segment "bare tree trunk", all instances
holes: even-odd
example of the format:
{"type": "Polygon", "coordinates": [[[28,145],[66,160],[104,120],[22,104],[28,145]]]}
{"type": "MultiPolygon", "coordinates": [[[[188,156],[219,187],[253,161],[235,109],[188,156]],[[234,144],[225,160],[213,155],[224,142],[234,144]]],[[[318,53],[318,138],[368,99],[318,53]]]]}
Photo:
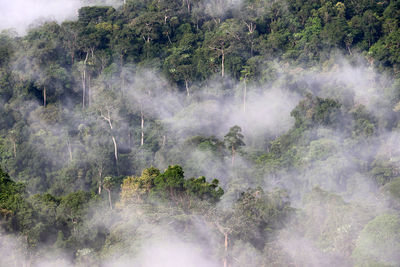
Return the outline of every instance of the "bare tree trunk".
{"type": "Polygon", "coordinates": [[[114,153],[115,159],[118,165],[118,150],[116,140],[114,136],[112,134],[112,139],[114,146],[114,153]]]}
{"type": "Polygon", "coordinates": [[[82,77],[82,107],[84,110],[85,106],[85,102],[86,86],[86,72],[87,71],[83,70],[82,77]]]}
{"type": "Polygon", "coordinates": [[[229,228],[225,228],[225,229],[217,222],[219,221],[216,221],[214,222],[216,226],[220,233],[224,235],[224,254],[223,263],[224,267],[228,267],[228,235],[230,231],[229,228]]]}
{"type": "Polygon", "coordinates": [[[98,167],[99,167],[99,176],[98,191],[99,196],[102,192],[102,185],[103,187],[102,180],[103,164],[104,163],[100,163],[98,167]]]}
{"type": "Polygon", "coordinates": [[[69,139],[67,139],[67,145],[69,153],[70,162],[72,162],[73,158],[72,155],[72,151],[69,139]]]}
{"type": "Polygon", "coordinates": [[[352,56],[352,50],[351,52],[350,46],[346,45],[350,56],[351,54],[352,56]]]}
{"type": "Polygon", "coordinates": [[[232,145],[232,161],[231,159],[232,168],[234,165],[235,157],[235,153],[236,153],[234,148],[232,145]]]}
{"type": "Polygon", "coordinates": [[[91,102],[90,98],[90,94],[91,88],[90,89],[91,81],[91,77],[89,73],[88,75],[88,82],[87,95],[87,99],[88,105],[86,106],[90,107],[90,102],[91,102]]]}
{"type": "Polygon", "coordinates": [[[188,79],[185,79],[185,84],[187,95],[188,96],[190,96],[189,88],[188,83],[188,79]]]}
{"type": "Polygon", "coordinates": [[[12,140],[13,144],[13,148],[14,160],[16,157],[16,141],[14,140],[12,140]]]}
{"type": "Polygon", "coordinates": [[[83,89],[82,96],[82,107],[85,108],[85,104],[86,98],[85,100],[86,90],[86,66],[89,54],[89,52],[86,52],[86,56],[83,64],[82,81],[82,91],[83,89]]]}
{"type": "Polygon", "coordinates": [[[145,145],[144,144],[144,118],[143,107],[142,103],[140,103],[141,109],[141,146],[145,145]]]}
{"type": "Polygon", "coordinates": [[[166,141],[166,135],[163,135],[163,139],[161,148],[163,149],[165,147],[166,141]]]}
{"type": "MultiPolygon", "coordinates": [[[[106,116],[101,113],[101,117],[109,123],[110,128],[111,132],[111,136],[114,146],[114,156],[116,161],[117,167],[118,165],[118,149],[116,139],[113,134],[113,128],[111,120],[111,116],[109,110],[107,110],[107,116],[106,116]]],[[[118,170],[118,167],[117,168],[118,170]]]]}
{"type": "Polygon", "coordinates": [[[224,267],[228,267],[227,252],[228,254],[228,234],[226,231],[224,234],[224,245],[225,253],[224,257],[223,262],[224,267]]]}

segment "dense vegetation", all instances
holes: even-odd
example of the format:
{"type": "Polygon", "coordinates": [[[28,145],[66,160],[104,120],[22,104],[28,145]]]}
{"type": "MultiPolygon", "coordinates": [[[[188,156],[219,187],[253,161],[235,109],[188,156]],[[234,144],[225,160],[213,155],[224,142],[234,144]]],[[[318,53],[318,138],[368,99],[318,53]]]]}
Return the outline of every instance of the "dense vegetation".
{"type": "Polygon", "coordinates": [[[155,266],[182,257],[183,266],[397,266],[400,261],[400,153],[399,146],[400,74],[400,1],[347,0],[343,1],[301,0],[257,1],[128,0],[120,7],[96,6],[80,8],[77,21],[47,22],[32,28],[23,36],[16,36],[11,30],[0,33],[0,245],[5,248],[0,254],[0,265],[11,266],[26,263],[39,266],[60,260],[59,264],[83,266],[155,266]],[[148,259],[149,246],[160,260],[148,259]],[[163,250],[170,250],[173,255],[164,259],[163,250]]]}

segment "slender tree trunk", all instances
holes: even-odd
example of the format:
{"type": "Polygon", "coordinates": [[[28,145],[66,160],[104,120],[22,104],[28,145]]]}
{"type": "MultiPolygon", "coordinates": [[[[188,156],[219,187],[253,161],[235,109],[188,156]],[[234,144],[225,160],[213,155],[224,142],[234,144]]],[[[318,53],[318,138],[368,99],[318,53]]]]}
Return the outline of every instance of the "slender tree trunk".
{"type": "Polygon", "coordinates": [[[107,110],[108,114],[107,116],[106,116],[102,114],[101,113],[101,117],[109,123],[111,133],[111,137],[114,145],[114,156],[116,161],[117,167],[117,172],[118,170],[118,149],[116,139],[114,135],[113,134],[113,128],[111,120],[111,116],[109,110],[107,110]]]}
{"type": "Polygon", "coordinates": [[[166,141],[166,135],[163,135],[163,139],[161,148],[163,149],[165,147],[166,141]]]}
{"type": "Polygon", "coordinates": [[[82,96],[82,105],[83,109],[85,108],[85,104],[86,98],[85,100],[86,90],[86,66],[89,54],[89,52],[86,52],[86,56],[83,64],[82,81],[82,91],[83,89],[82,96]]]}
{"type": "Polygon", "coordinates": [[[16,143],[14,139],[13,142],[13,148],[14,156],[14,160],[16,157],[16,143]]]}
{"type": "Polygon", "coordinates": [[[352,56],[352,50],[351,52],[350,46],[347,46],[347,48],[350,56],[351,54],[352,56]]]}
{"type": "Polygon", "coordinates": [[[188,79],[185,79],[185,84],[187,95],[188,96],[190,96],[189,88],[188,83],[188,79]]]}
{"type": "Polygon", "coordinates": [[[87,99],[88,105],[86,106],[90,107],[90,103],[91,101],[90,97],[91,87],[90,88],[91,84],[91,77],[89,73],[88,75],[88,79],[87,94],[87,99]]]}
{"type": "Polygon", "coordinates": [[[224,267],[228,267],[227,252],[228,254],[228,234],[226,231],[224,234],[224,245],[225,253],[224,257],[223,262],[224,267]]]}
{"type": "Polygon", "coordinates": [[[102,189],[103,185],[102,180],[103,164],[100,160],[100,164],[98,165],[99,173],[98,189],[98,194],[100,195],[102,193],[102,189]]]}
{"type": "Polygon", "coordinates": [[[170,38],[168,31],[167,33],[167,37],[170,44],[172,45],[172,42],[170,38]]]}
{"type": "Polygon", "coordinates": [[[45,85],[43,92],[43,102],[45,108],[46,106],[47,100],[46,87],[45,85]]]}
{"type": "Polygon", "coordinates": [[[221,50],[222,52],[221,51],[222,55],[221,70],[221,76],[224,77],[224,63],[225,57],[224,50],[221,50]]]}
{"type": "Polygon", "coordinates": [[[86,86],[86,72],[84,68],[82,75],[82,107],[84,110],[85,106],[85,102],[86,86]]]}
{"type": "Polygon", "coordinates": [[[114,136],[112,134],[112,139],[114,146],[114,153],[115,159],[118,165],[118,150],[116,140],[114,136]]]}
{"type": "Polygon", "coordinates": [[[69,155],[70,161],[71,163],[73,159],[72,155],[72,151],[71,146],[69,139],[67,139],[67,144],[69,155]]]}

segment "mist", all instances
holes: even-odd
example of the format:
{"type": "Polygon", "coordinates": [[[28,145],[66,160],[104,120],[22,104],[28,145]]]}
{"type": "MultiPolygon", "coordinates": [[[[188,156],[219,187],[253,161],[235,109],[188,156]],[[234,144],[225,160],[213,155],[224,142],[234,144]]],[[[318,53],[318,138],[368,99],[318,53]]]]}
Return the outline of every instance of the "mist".
{"type": "Polygon", "coordinates": [[[8,30],[15,31],[18,35],[22,36],[27,33],[28,30],[47,21],[55,21],[59,23],[68,20],[76,20],[78,16],[78,11],[81,7],[93,5],[112,5],[116,7],[121,5],[122,1],[114,0],[13,0],[15,1],[0,0],[0,30],[8,30]]]}
{"type": "MultiPolygon", "coordinates": [[[[388,152],[392,160],[398,153],[398,133],[383,130],[372,137],[368,146],[363,143],[348,146],[348,133],[339,129],[317,127],[310,130],[309,135],[314,136],[306,151],[300,151],[307,168],[300,170],[263,176],[257,181],[251,178],[256,166],[245,157],[239,155],[236,161],[236,169],[232,169],[229,157],[219,158],[208,151],[194,150],[170,161],[166,155],[164,160],[156,159],[154,165],[161,169],[173,164],[185,165],[189,162],[196,162],[198,169],[186,169],[188,177],[200,175],[219,178],[227,190],[219,209],[232,209],[237,196],[235,191],[261,185],[266,191],[278,187],[287,190],[292,206],[301,211],[299,216],[304,222],[294,220],[277,233],[276,241],[283,256],[289,262],[308,266],[335,265],[350,266],[346,258],[347,250],[340,247],[348,242],[348,235],[355,237],[366,223],[374,217],[391,210],[388,199],[382,197],[376,184],[368,180],[355,156],[360,155],[367,160],[377,151],[387,157],[388,152]],[[337,232],[332,244],[319,244],[314,241],[332,222],[337,232]],[[346,212],[342,216],[336,217],[338,212],[342,213],[325,198],[324,193],[320,193],[314,189],[319,188],[333,197],[346,212]],[[233,190],[228,187],[239,175],[241,183],[233,190]],[[309,195],[315,194],[310,202],[309,195]]],[[[178,139],[181,145],[190,137],[195,135],[212,136],[222,139],[232,125],[241,125],[247,146],[269,147],[268,142],[290,130],[294,125],[294,119],[289,114],[301,99],[300,92],[291,92],[282,85],[282,80],[263,85],[248,85],[247,107],[244,111],[242,93],[243,83],[234,84],[239,97],[218,96],[219,87],[212,88],[214,95],[198,93],[191,98],[171,86],[167,92],[162,92],[169,83],[152,70],[144,70],[133,75],[131,83],[125,83],[124,98],[131,108],[138,109],[144,102],[145,126],[151,118],[164,122],[168,138],[178,139]]],[[[123,245],[112,250],[110,255],[102,256],[101,262],[107,267],[140,265],[145,266],[220,266],[221,262],[208,256],[209,248],[222,241],[223,236],[203,223],[194,223],[196,230],[192,230],[192,238],[182,240],[179,227],[175,229],[173,221],[155,225],[149,218],[142,221],[132,220],[132,214],[143,214],[139,211],[127,208],[124,212],[124,229],[117,229],[122,223],[111,223],[106,226],[108,232],[121,231],[130,226],[135,231],[119,240],[123,245]],[[145,236],[145,239],[132,240],[131,236],[145,236]],[[213,232],[208,236],[199,235],[207,232],[213,232]]],[[[371,91],[361,92],[359,81],[362,77],[375,75],[371,69],[360,66],[353,68],[345,62],[340,62],[342,66],[329,71],[306,73],[314,85],[309,87],[322,97],[327,97],[326,91],[314,84],[340,83],[355,96],[354,103],[363,102],[372,115],[386,113],[391,107],[380,108],[376,103],[380,85],[369,83],[371,91]]],[[[51,135],[62,135],[62,125],[47,122],[35,113],[43,108],[37,103],[25,102],[20,105],[22,114],[29,114],[28,121],[32,132],[49,131],[51,135]]],[[[262,262],[263,255],[247,242],[235,242],[231,249],[235,259],[231,266],[243,266],[251,262],[262,262]]],[[[105,99],[111,108],[114,127],[121,132],[129,129],[129,123],[120,113],[112,98],[105,99]]],[[[107,129],[107,123],[96,113],[84,120],[72,114],[68,127],[97,124],[107,129]]],[[[112,83],[103,79],[92,87],[92,107],[96,112],[104,102],[103,83],[112,83]]],[[[91,252],[82,250],[78,256],[81,262],[96,262],[96,255],[91,252]]],[[[57,265],[70,267],[72,260],[56,253],[57,265]]],[[[60,163],[59,169],[68,163],[65,159],[57,159],[58,153],[51,154],[51,149],[44,156],[60,163]]],[[[35,266],[50,266],[55,263],[53,259],[38,261],[35,266]]],[[[20,246],[15,239],[8,241],[11,251],[20,246]]],[[[72,150],[77,150],[85,144],[75,140],[72,150]]],[[[89,228],[94,227],[92,218],[87,218],[89,228]]],[[[108,212],[96,208],[97,215],[108,212]]],[[[96,141],[103,144],[108,137],[96,141]]],[[[329,97],[334,96],[336,92],[329,91],[329,97]]],[[[73,109],[64,105],[65,110],[73,109]]],[[[341,124],[348,123],[344,118],[341,124]]],[[[90,154],[95,151],[84,150],[90,154]]]]}
{"type": "MultiPolygon", "coordinates": [[[[0,233],[0,265],[57,266],[103,266],[107,267],[152,266],[238,267],[244,266],[365,266],[368,262],[397,266],[400,237],[397,233],[400,228],[398,190],[400,182],[400,149],[398,87],[394,73],[382,71],[360,47],[351,47],[350,35],[344,37],[347,50],[330,52],[329,59],[312,61],[303,64],[295,59],[294,49],[304,55],[315,48],[299,47],[309,34],[303,29],[292,36],[287,53],[279,55],[278,18],[296,9],[275,1],[266,1],[246,9],[250,14],[265,13],[266,21],[254,21],[239,12],[248,7],[245,1],[228,1],[179,2],[180,13],[174,14],[159,1],[149,8],[131,2],[118,10],[123,1],[41,1],[0,3],[0,29],[15,29],[21,37],[11,35],[10,58],[0,62],[2,73],[0,101],[5,119],[1,121],[0,152],[2,166],[17,183],[11,191],[20,204],[0,209],[5,231],[0,233]],[[114,5],[117,9],[89,10],[79,27],[48,29],[50,38],[32,34],[32,45],[24,37],[25,32],[46,26],[46,21],[76,21],[78,8],[95,4],[114,5]],[[215,39],[232,37],[232,45],[207,43],[207,31],[216,31],[215,39]],[[67,31],[75,40],[56,39],[60,29],[67,31]],[[12,208],[28,207],[13,222],[12,208]],[[242,32],[230,36],[236,26],[242,32]],[[226,74],[218,72],[225,62],[226,74]],[[241,58],[240,49],[246,50],[246,58],[241,58]],[[251,43],[251,51],[243,49],[251,43]]],[[[330,19],[305,19],[288,30],[293,31],[330,19]]],[[[339,5],[329,7],[338,19],[347,19],[339,5]]]]}
{"type": "Polygon", "coordinates": [[[35,26],[33,24],[48,20],[55,20],[60,23],[62,21],[76,18],[78,9],[83,6],[83,2],[79,0],[57,0],[53,1],[41,0],[31,0],[33,1],[20,0],[10,1],[2,0],[0,3],[0,30],[11,29],[16,30],[18,34],[22,35],[25,34],[29,27],[35,26]]]}

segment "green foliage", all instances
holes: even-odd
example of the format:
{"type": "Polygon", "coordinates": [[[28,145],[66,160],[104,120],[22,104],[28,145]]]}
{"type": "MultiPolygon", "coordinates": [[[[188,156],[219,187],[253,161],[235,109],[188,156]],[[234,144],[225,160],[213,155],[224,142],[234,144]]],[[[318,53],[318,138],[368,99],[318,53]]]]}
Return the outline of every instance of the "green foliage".
{"type": "Polygon", "coordinates": [[[219,186],[219,181],[216,179],[212,180],[211,184],[207,182],[206,183],[206,179],[204,176],[197,178],[192,178],[185,180],[185,184],[184,186],[188,194],[195,199],[204,200],[214,203],[218,202],[224,193],[224,190],[220,187],[219,186]]]}
{"type": "Polygon", "coordinates": [[[154,179],[155,186],[153,192],[161,197],[165,197],[176,200],[176,197],[182,193],[184,189],[184,173],[182,167],[177,165],[173,165],[175,166],[170,166],[161,174],[154,179]]]}
{"type": "Polygon", "coordinates": [[[384,185],[391,181],[391,180],[396,177],[400,175],[399,170],[396,164],[390,162],[382,159],[376,159],[372,164],[372,168],[370,172],[371,175],[374,179],[379,185],[384,185]]]}
{"type": "MultiPolygon", "coordinates": [[[[348,93],[339,76],[331,85],[328,70],[335,71],[334,59],[340,53],[349,64],[356,64],[360,54],[381,72],[388,72],[398,78],[400,66],[400,1],[314,1],[298,0],[272,1],[244,1],[238,7],[231,1],[128,1],[117,8],[102,6],[84,7],[78,10],[78,21],[47,22],[31,28],[25,36],[16,36],[11,32],[0,32],[0,162],[11,176],[0,170],[0,211],[2,227],[9,232],[20,233],[33,252],[43,245],[48,250],[64,248],[81,265],[96,265],[89,259],[98,257],[101,250],[125,245],[122,241],[126,235],[135,238],[135,252],[150,232],[145,221],[167,222],[184,231],[183,238],[194,238],[192,216],[199,217],[219,209],[216,202],[233,200],[231,210],[220,210],[207,223],[208,231],[226,234],[234,254],[244,247],[249,254],[266,255],[264,265],[273,267],[274,250],[279,248],[273,239],[292,213],[287,191],[277,189],[269,193],[259,188],[242,191],[249,184],[253,187],[263,184],[293,188],[292,196],[298,197],[318,184],[325,189],[315,189],[306,197],[303,212],[297,215],[305,229],[318,230],[302,233],[328,255],[349,255],[355,242],[354,259],[359,266],[396,264],[398,218],[388,215],[377,217],[357,236],[368,217],[363,209],[325,191],[333,188],[347,196],[362,190],[353,184],[356,177],[367,183],[371,179],[395,200],[399,194],[399,174],[393,149],[384,147],[378,134],[398,124],[399,115],[391,111],[383,115],[375,112],[376,107],[397,111],[399,101],[397,83],[380,76],[371,79],[385,92],[376,106],[354,103],[356,93],[348,93]],[[225,136],[212,136],[214,129],[203,129],[199,134],[185,124],[188,116],[204,109],[203,100],[219,106],[229,102],[241,102],[241,84],[249,87],[249,98],[265,92],[266,83],[306,96],[291,113],[295,123],[290,130],[279,136],[272,132],[260,137],[244,136],[239,126],[233,126],[225,136]],[[117,223],[125,215],[121,210],[141,207],[133,214],[135,227],[117,223]],[[316,81],[313,76],[303,72],[305,68],[323,69],[324,80],[316,81]],[[172,131],[164,118],[171,115],[181,120],[180,129],[172,131]],[[169,94],[176,91],[187,94],[174,103],[169,94]],[[111,235],[103,224],[107,219],[114,228],[111,235]],[[228,153],[233,157],[231,167],[226,163],[228,153]],[[221,178],[207,182],[205,175],[221,178]],[[163,74],[167,77],[164,82],[154,78],[163,74]],[[241,160],[234,164],[236,154],[241,153],[241,160]],[[152,109],[156,105],[162,105],[156,113],[152,109]],[[162,172],[151,165],[167,169],[162,172]],[[342,132],[340,137],[334,136],[336,131],[342,132]]],[[[238,265],[263,265],[260,260],[249,257],[229,258],[238,265]]],[[[245,112],[241,121],[246,132],[254,122],[253,114],[245,112]]],[[[206,246],[208,255],[222,255],[222,246],[206,246]]],[[[281,259],[282,251],[276,258],[282,267],[292,265],[289,258],[281,259]]],[[[258,114],[257,123],[263,125],[264,114],[258,114]]],[[[369,88],[356,88],[363,92],[369,88]]]]}
{"type": "MultiPolygon", "coordinates": [[[[352,240],[356,239],[358,234],[362,227],[371,217],[368,210],[356,204],[345,202],[340,196],[325,191],[317,187],[304,197],[304,209],[298,211],[298,222],[304,226],[300,229],[305,229],[304,235],[325,253],[325,258],[330,254],[342,257],[352,250],[352,240]]],[[[294,225],[294,227],[299,227],[299,225],[294,225]]]]}
{"type": "Polygon", "coordinates": [[[350,112],[354,119],[353,134],[354,138],[362,136],[369,137],[375,134],[375,133],[377,129],[377,124],[376,120],[372,117],[372,115],[367,112],[364,106],[360,106],[355,109],[351,111],[350,112]]]}
{"type": "Polygon", "coordinates": [[[125,206],[131,203],[141,203],[147,198],[149,194],[151,189],[155,186],[154,182],[155,178],[160,175],[160,171],[154,167],[143,169],[141,177],[135,177],[133,176],[125,178],[121,186],[121,206],[125,206]]]}
{"type": "Polygon", "coordinates": [[[26,233],[33,224],[34,223],[33,219],[34,219],[33,211],[31,205],[25,200],[26,194],[24,185],[20,183],[16,183],[10,179],[9,175],[0,168],[0,213],[1,217],[0,218],[4,223],[5,228],[10,231],[18,231],[26,233]]]}
{"type": "Polygon", "coordinates": [[[239,150],[242,146],[246,145],[245,144],[243,140],[244,137],[242,133],[241,134],[241,129],[238,125],[231,127],[229,131],[224,137],[224,141],[226,145],[226,147],[232,151],[232,155],[234,154],[236,150],[239,150]]]}
{"type": "Polygon", "coordinates": [[[333,127],[337,126],[340,122],[341,116],[341,109],[340,111],[341,104],[336,101],[332,99],[324,99],[317,97],[308,94],[305,100],[301,101],[297,107],[291,112],[291,116],[295,117],[295,124],[297,128],[305,127],[305,128],[316,125],[333,126],[333,127]]]}
{"type": "Polygon", "coordinates": [[[86,25],[90,23],[96,24],[105,20],[115,11],[113,8],[104,6],[95,6],[91,7],[86,7],[80,8],[78,14],[79,22],[84,23],[82,24],[86,25]]]}
{"type": "Polygon", "coordinates": [[[309,158],[312,160],[324,160],[330,156],[335,154],[337,151],[338,144],[334,140],[326,139],[319,139],[314,141],[310,142],[309,158]]]}
{"type": "Polygon", "coordinates": [[[356,242],[356,247],[353,252],[353,256],[356,262],[356,266],[395,266],[399,261],[399,256],[398,252],[400,249],[400,219],[397,215],[383,214],[378,216],[369,222],[360,233],[360,234],[356,242]]]}
{"type": "Polygon", "coordinates": [[[285,226],[286,221],[293,212],[286,192],[282,190],[277,190],[270,192],[265,192],[260,188],[255,189],[249,189],[244,192],[242,192],[234,207],[234,214],[232,220],[232,235],[239,240],[250,242],[252,244],[257,248],[263,248],[265,244],[268,240],[272,240],[273,234],[277,230],[285,226]]]}
{"type": "Polygon", "coordinates": [[[0,35],[0,67],[7,67],[11,60],[15,49],[13,46],[13,41],[11,36],[4,32],[3,31],[0,35]]]}
{"type": "Polygon", "coordinates": [[[185,179],[182,167],[178,165],[170,166],[162,173],[157,169],[153,167],[143,170],[141,177],[127,177],[123,182],[121,189],[121,202],[119,205],[122,207],[132,204],[150,203],[156,200],[163,200],[180,207],[187,208],[187,207],[191,208],[192,202],[203,201],[214,203],[218,202],[224,193],[223,189],[219,186],[219,182],[216,178],[210,183],[206,181],[205,177],[185,179]]]}
{"type": "Polygon", "coordinates": [[[392,181],[385,185],[385,190],[387,190],[389,192],[390,196],[394,198],[395,200],[399,202],[400,200],[400,177],[398,177],[393,179],[392,180],[392,181]]]}

